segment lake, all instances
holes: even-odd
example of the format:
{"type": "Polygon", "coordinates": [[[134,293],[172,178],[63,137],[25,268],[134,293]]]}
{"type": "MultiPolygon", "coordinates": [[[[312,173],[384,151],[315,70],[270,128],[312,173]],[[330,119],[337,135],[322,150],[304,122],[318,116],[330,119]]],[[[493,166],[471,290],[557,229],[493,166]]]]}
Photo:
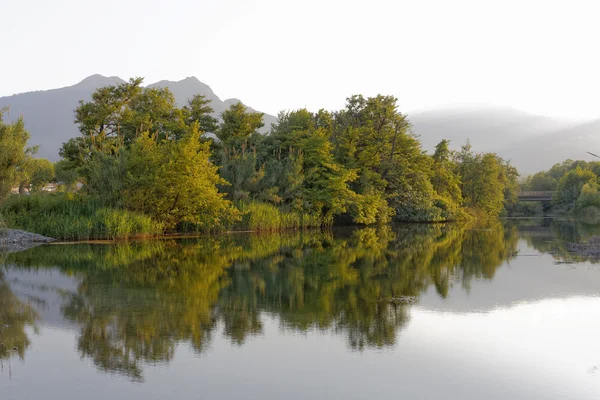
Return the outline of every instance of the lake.
{"type": "Polygon", "coordinates": [[[272,235],[235,234],[190,239],[142,241],[125,244],[75,244],[47,245],[1,256],[0,283],[0,399],[389,399],[600,399],[600,263],[567,253],[564,242],[581,241],[600,233],[600,226],[559,220],[502,221],[477,229],[446,225],[400,225],[272,235]]]}

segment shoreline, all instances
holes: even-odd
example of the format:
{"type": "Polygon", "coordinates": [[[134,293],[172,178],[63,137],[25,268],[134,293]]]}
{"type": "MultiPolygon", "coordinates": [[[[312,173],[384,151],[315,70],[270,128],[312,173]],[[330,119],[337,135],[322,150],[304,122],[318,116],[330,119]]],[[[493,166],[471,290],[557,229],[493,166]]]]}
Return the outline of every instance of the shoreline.
{"type": "Polygon", "coordinates": [[[25,250],[42,244],[56,242],[56,239],[18,229],[7,229],[0,229],[0,253],[7,253],[25,250]]]}

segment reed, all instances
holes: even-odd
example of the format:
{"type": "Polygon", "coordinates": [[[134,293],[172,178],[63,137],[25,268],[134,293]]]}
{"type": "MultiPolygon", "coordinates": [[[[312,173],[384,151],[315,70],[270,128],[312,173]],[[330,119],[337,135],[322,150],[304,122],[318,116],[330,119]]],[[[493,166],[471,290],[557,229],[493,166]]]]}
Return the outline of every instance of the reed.
{"type": "Polygon", "coordinates": [[[304,213],[293,210],[288,210],[270,204],[258,202],[253,202],[246,204],[238,204],[238,208],[242,211],[243,216],[241,222],[236,225],[236,229],[254,231],[267,231],[271,232],[286,229],[300,229],[320,227],[324,224],[323,218],[317,213],[304,213]]]}
{"type": "Polygon", "coordinates": [[[65,194],[44,194],[25,196],[11,196],[3,203],[1,211],[4,216],[6,225],[12,227],[63,240],[126,239],[142,236],[154,236],[162,234],[164,230],[163,225],[142,214],[120,209],[108,208],[99,200],[89,197],[65,194]]]}

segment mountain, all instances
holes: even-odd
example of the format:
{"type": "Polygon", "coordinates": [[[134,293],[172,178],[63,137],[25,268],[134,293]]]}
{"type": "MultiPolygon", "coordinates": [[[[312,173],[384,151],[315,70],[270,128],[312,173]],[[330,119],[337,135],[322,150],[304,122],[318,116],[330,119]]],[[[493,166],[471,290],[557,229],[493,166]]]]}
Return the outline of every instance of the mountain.
{"type": "Polygon", "coordinates": [[[553,165],[568,159],[576,160],[599,161],[587,151],[600,155],[600,119],[596,120],[559,129],[534,138],[527,138],[511,146],[498,149],[496,153],[505,158],[511,158],[521,173],[522,176],[542,170],[547,170],[553,165]]]}
{"type": "Polygon", "coordinates": [[[473,106],[471,107],[457,107],[425,111],[408,115],[414,133],[420,136],[424,149],[431,153],[440,140],[447,139],[451,141],[451,148],[457,149],[469,139],[475,151],[494,152],[505,159],[518,169],[522,176],[550,168],[554,164],[569,158],[576,159],[594,159],[585,152],[593,148],[600,152],[600,121],[581,123],[530,114],[507,107],[473,106]]]}
{"type": "Polygon", "coordinates": [[[92,75],[75,85],[53,90],[29,92],[0,98],[0,108],[10,106],[9,114],[4,116],[10,121],[17,119],[20,115],[24,115],[25,125],[31,134],[30,145],[40,145],[38,156],[48,158],[53,161],[59,160],[58,149],[69,139],[78,135],[79,133],[74,122],[74,110],[77,106],[80,99],[88,100],[92,92],[101,86],[114,85],[125,81],[117,77],[105,77],[98,75],[92,75]]]}
{"type": "MultiPolygon", "coordinates": [[[[26,128],[31,134],[30,145],[40,145],[38,156],[55,161],[59,159],[58,151],[64,142],[80,134],[74,122],[74,111],[80,100],[88,101],[95,90],[101,87],[118,84],[126,82],[118,77],[107,77],[97,74],[91,76],[72,86],[56,89],[24,93],[0,98],[0,108],[10,106],[9,114],[5,116],[6,120],[13,121],[23,114],[26,128]]],[[[167,87],[172,91],[179,107],[187,104],[188,99],[197,94],[205,95],[211,101],[211,106],[215,111],[214,115],[219,116],[232,102],[240,102],[236,99],[230,99],[223,101],[215,94],[211,88],[194,77],[189,77],[180,81],[161,81],[148,85],[148,87],[167,87]]],[[[276,123],[276,117],[266,114],[264,118],[265,126],[261,131],[266,133],[270,128],[272,123],[276,123]]],[[[249,107],[250,111],[256,111],[249,107]]]]}

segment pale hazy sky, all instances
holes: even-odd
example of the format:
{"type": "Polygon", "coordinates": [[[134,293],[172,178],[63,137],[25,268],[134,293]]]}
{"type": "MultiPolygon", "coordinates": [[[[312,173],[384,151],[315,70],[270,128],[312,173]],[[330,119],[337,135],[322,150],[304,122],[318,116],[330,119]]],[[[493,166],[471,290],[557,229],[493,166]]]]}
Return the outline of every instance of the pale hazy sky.
{"type": "Polygon", "coordinates": [[[458,103],[485,103],[511,106],[534,113],[574,118],[600,117],[600,0],[581,1],[523,0],[414,0],[410,1],[376,0],[359,1],[343,0],[195,0],[0,0],[1,25],[0,96],[26,91],[53,88],[71,85],[94,73],[125,78],[142,75],[148,84],[162,79],[177,80],[193,75],[210,85],[221,98],[236,97],[255,108],[269,113],[301,107],[331,109],[341,107],[346,97],[355,93],[396,95],[403,112],[458,103]]]}

